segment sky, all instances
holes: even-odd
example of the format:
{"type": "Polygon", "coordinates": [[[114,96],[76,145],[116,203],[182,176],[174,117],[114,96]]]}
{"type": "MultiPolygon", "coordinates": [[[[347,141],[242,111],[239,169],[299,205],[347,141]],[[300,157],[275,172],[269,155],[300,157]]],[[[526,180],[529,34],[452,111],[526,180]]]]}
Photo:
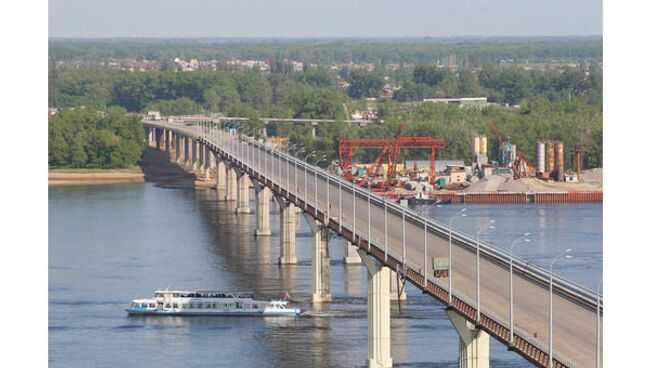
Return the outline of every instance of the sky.
{"type": "Polygon", "coordinates": [[[557,36],[602,35],[603,0],[344,0],[183,0],[49,0],[49,37],[95,38],[100,37],[231,37],[269,38],[352,37],[439,37],[462,36],[557,36]]]}

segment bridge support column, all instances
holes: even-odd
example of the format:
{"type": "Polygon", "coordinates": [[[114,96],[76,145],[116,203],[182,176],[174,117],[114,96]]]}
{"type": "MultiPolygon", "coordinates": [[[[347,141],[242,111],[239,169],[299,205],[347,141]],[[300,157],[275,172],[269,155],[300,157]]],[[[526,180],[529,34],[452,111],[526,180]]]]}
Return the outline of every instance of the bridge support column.
{"type": "Polygon", "coordinates": [[[177,133],[174,134],[175,152],[175,162],[178,164],[182,163],[181,162],[181,147],[182,137],[177,133]]]}
{"type": "Polygon", "coordinates": [[[199,172],[200,173],[204,171],[205,165],[205,149],[203,144],[199,143],[198,142],[197,148],[198,146],[198,163],[197,168],[199,172]]]}
{"type": "Polygon", "coordinates": [[[294,204],[285,200],[279,196],[275,196],[280,208],[280,252],[279,263],[280,265],[297,264],[297,259],[295,250],[296,246],[295,233],[297,218],[294,204]]]}
{"type": "Polygon", "coordinates": [[[347,264],[359,264],[362,262],[357,251],[357,247],[352,245],[351,241],[346,241],[346,246],[344,258],[344,263],[347,264]]]}
{"type": "Polygon", "coordinates": [[[165,144],[165,150],[169,158],[170,157],[171,159],[172,137],[172,131],[170,130],[164,130],[165,144]]]}
{"type": "Polygon", "coordinates": [[[271,236],[270,221],[270,199],[271,193],[270,189],[264,186],[257,182],[255,186],[256,192],[256,208],[257,226],[255,234],[257,236],[271,236]]]}
{"type": "Polygon", "coordinates": [[[147,141],[148,147],[152,147],[154,140],[154,132],[155,128],[149,127],[148,126],[146,131],[147,137],[147,141]]]}
{"type": "Polygon", "coordinates": [[[226,196],[225,201],[237,201],[237,174],[235,168],[231,166],[227,169],[226,184],[226,196]]]}
{"type": "Polygon", "coordinates": [[[452,324],[459,335],[459,368],[489,368],[489,335],[484,331],[476,328],[474,324],[468,321],[452,310],[448,310],[447,313],[452,324]]]}
{"type": "Polygon", "coordinates": [[[154,128],[155,144],[156,149],[160,150],[161,149],[161,145],[162,133],[161,129],[154,128]]]}
{"type": "Polygon", "coordinates": [[[249,183],[250,181],[247,174],[242,171],[237,171],[237,178],[238,194],[237,198],[238,202],[237,204],[236,213],[243,213],[247,214],[251,212],[250,208],[249,197],[249,191],[250,187],[249,183]]]}
{"type": "Polygon", "coordinates": [[[197,141],[193,140],[191,141],[192,149],[192,164],[191,168],[192,172],[196,174],[199,167],[198,163],[200,158],[199,159],[200,143],[197,141]]]}
{"type": "Polygon", "coordinates": [[[189,169],[190,168],[192,163],[191,150],[191,140],[188,136],[184,136],[184,166],[189,169]]]}
{"type": "Polygon", "coordinates": [[[312,123],[311,130],[311,136],[312,138],[316,138],[316,124],[314,123],[312,123]]]}
{"type": "Polygon", "coordinates": [[[213,173],[213,169],[215,168],[215,155],[213,151],[206,145],[204,146],[205,150],[205,154],[206,160],[205,168],[206,172],[205,177],[207,181],[213,173]]]}
{"type": "Polygon", "coordinates": [[[379,264],[369,255],[365,251],[357,250],[360,257],[367,268],[368,272],[367,278],[368,282],[367,316],[368,330],[368,345],[367,368],[379,368],[392,367],[390,324],[390,269],[379,264]]]}
{"type": "Polygon", "coordinates": [[[227,201],[227,170],[225,162],[222,160],[218,160],[217,163],[216,178],[216,182],[215,187],[217,194],[217,201],[227,201]]]}
{"type": "Polygon", "coordinates": [[[303,214],[311,229],[312,235],[311,277],[312,299],[312,303],[331,302],[330,277],[329,237],[330,237],[329,229],[318,221],[311,217],[311,215],[303,214]]]}
{"type": "Polygon", "coordinates": [[[396,271],[390,270],[390,288],[391,300],[406,300],[407,296],[405,290],[405,283],[406,285],[405,279],[399,279],[396,271]]]}

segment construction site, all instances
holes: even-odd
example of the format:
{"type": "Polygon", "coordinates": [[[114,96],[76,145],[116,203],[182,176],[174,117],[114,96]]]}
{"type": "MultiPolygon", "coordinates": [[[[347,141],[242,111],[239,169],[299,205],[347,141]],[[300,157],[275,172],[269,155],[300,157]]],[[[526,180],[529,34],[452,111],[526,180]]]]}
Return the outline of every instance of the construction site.
{"type": "Polygon", "coordinates": [[[565,151],[564,142],[557,140],[541,140],[537,142],[534,162],[528,159],[525,153],[517,150],[517,145],[508,138],[504,139],[495,124],[489,125],[498,143],[498,156],[494,158],[488,156],[488,139],[486,135],[474,135],[472,161],[469,165],[461,159],[451,160],[436,160],[436,152],[446,148],[447,139],[424,136],[404,136],[402,124],[392,139],[342,139],[338,141],[338,165],[332,165],[329,169],[350,181],[393,200],[420,204],[461,203],[602,203],[602,168],[581,171],[582,149],[578,143],[569,153],[565,151]],[[401,155],[404,150],[426,150],[429,160],[402,160],[401,155]],[[367,150],[378,152],[372,162],[355,162],[354,153],[367,150]],[[576,171],[565,169],[566,155],[575,155],[576,171]]]}

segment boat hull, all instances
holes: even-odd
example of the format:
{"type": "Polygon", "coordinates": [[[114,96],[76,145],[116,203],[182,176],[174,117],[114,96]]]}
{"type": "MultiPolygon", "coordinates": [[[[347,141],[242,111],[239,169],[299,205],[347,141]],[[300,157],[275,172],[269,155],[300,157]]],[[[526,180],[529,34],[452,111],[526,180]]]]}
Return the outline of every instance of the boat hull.
{"type": "Polygon", "coordinates": [[[260,311],[176,311],[132,309],[126,309],[127,315],[138,316],[179,316],[183,317],[192,316],[200,316],[204,317],[209,316],[217,316],[224,317],[222,316],[235,317],[260,317],[283,316],[296,316],[300,314],[300,310],[274,311],[258,312],[260,311]]]}

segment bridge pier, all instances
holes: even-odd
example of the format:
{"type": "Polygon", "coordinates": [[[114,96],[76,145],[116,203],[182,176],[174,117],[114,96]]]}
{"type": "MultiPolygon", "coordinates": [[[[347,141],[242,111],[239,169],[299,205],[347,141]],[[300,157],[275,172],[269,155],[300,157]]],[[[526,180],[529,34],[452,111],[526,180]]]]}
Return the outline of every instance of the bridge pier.
{"type": "Polygon", "coordinates": [[[205,162],[205,149],[203,144],[197,141],[198,144],[196,145],[198,152],[197,168],[198,174],[200,174],[204,172],[205,162]]]}
{"type": "Polygon", "coordinates": [[[231,166],[227,168],[226,183],[226,196],[225,201],[237,201],[237,174],[235,168],[231,166]]]}
{"type": "Polygon", "coordinates": [[[392,270],[390,272],[390,293],[392,301],[401,300],[406,300],[407,296],[405,290],[406,283],[405,279],[398,278],[398,273],[392,270]]]}
{"type": "Polygon", "coordinates": [[[276,195],[275,198],[280,208],[280,250],[279,265],[297,264],[296,249],[296,241],[295,237],[297,218],[295,207],[293,203],[286,201],[281,197],[276,195]]]}
{"type": "Polygon", "coordinates": [[[258,182],[255,184],[256,202],[256,210],[257,226],[255,234],[257,236],[271,236],[270,219],[270,199],[271,193],[270,189],[258,182]]]}
{"type": "Polygon", "coordinates": [[[206,168],[209,173],[209,175],[212,175],[216,166],[216,161],[215,163],[216,156],[215,152],[213,152],[207,145],[205,146],[207,157],[207,168],[206,168]]]}
{"type": "Polygon", "coordinates": [[[331,302],[330,279],[329,239],[330,237],[329,229],[311,216],[305,213],[304,216],[311,229],[312,235],[311,277],[312,295],[312,303],[331,302]]]}
{"type": "Polygon", "coordinates": [[[484,331],[478,328],[472,323],[468,321],[452,310],[448,310],[447,313],[452,324],[459,335],[459,368],[489,368],[489,335],[484,331]]]}
{"type": "Polygon", "coordinates": [[[180,164],[181,162],[181,148],[182,136],[181,136],[177,133],[174,134],[175,152],[175,160],[176,164],[180,164]]]}
{"type": "Polygon", "coordinates": [[[165,150],[169,158],[170,157],[171,159],[172,155],[172,150],[171,152],[172,144],[172,131],[170,130],[164,130],[165,142],[165,150]]]}
{"type": "Polygon", "coordinates": [[[367,268],[368,272],[367,276],[368,284],[367,314],[368,332],[368,345],[367,368],[381,368],[392,367],[390,324],[390,269],[379,264],[369,255],[365,251],[357,250],[360,257],[367,268]]]}
{"type": "Polygon", "coordinates": [[[359,254],[357,251],[357,247],[352,245],[351,241],[346,241],[346,246],[344,258],[344,263],[347,264],[358,264],[362,263],[361,258],[360,259],[359,254]]]}
{"type": "Polygon", "coordinates": [[[184,164],[185,168],[189,168],[191,165],[191,150],[190,146],[191,144],[191,140],[188,136],[184,136],[184,164]]]}
{"type": "Polygon", "coordinates": [[[197,173],[198,167],[200,144],[198,141],[192,140],[191,144],[192,148],[192,162],[191,169],[192,173],[197,173]]]}
{"type": "Polygon", "coordinates": [[[248,175],[242,171],[237,170],[237,185],[238,189],[236,213],[247,214],[251,212],[250,208],[249,197],[249,188],[250,188],[248,175]]]}
{"type": "Polygon", "coordinates": [[[146,129],[147,145],[148,147],[152,147],[154,139],[154,129],[156,128],[148,127],[146,129]]]}
{"type": "Polygon", "coordinates": [[[312,138],[316,138],[317,134],[316,136],[316,131],[317,123],[315,122],[313,122],[311,126],[311,136],[312,138]]]}
{"type": "Polygon", "coordinates": [[[216,175],[216,180],[215,189],[217,193],[217,201],[227,201],[227,171],[226,164],[224,160],[218,160],[216,166],[217,164],[216,175]]]}
{"type": "Polygon", "coordinates": [[[160,129],[154,128],[155,144],[156,149],[159,150],[161,149],[161,137],[162,133],[160,129]]]}

